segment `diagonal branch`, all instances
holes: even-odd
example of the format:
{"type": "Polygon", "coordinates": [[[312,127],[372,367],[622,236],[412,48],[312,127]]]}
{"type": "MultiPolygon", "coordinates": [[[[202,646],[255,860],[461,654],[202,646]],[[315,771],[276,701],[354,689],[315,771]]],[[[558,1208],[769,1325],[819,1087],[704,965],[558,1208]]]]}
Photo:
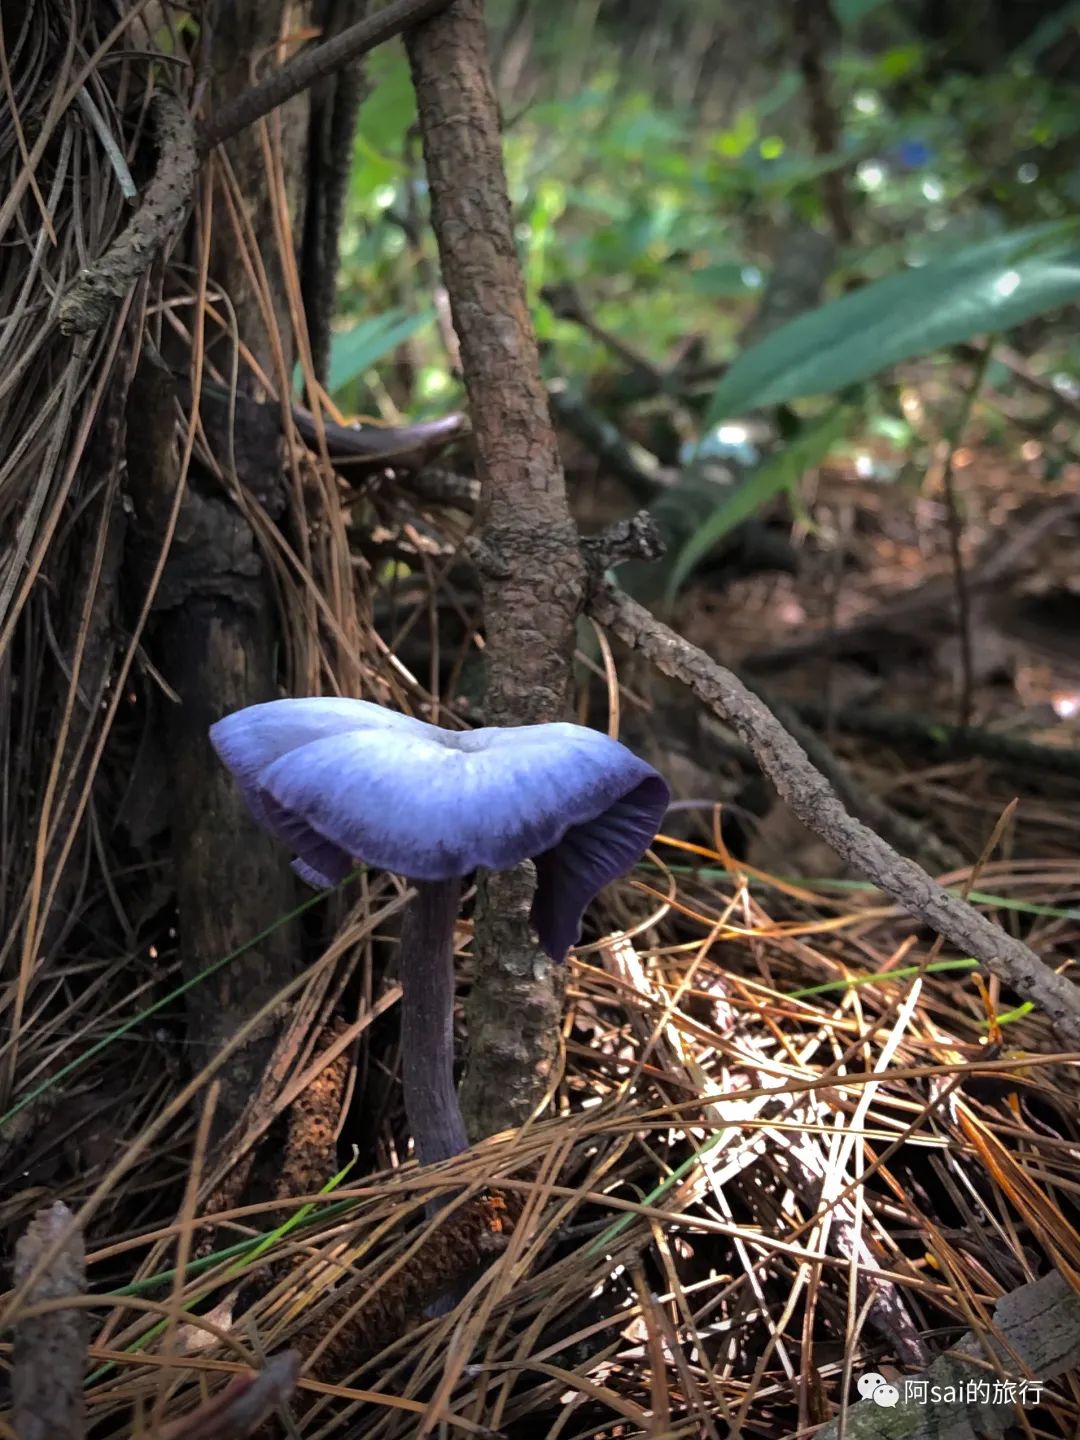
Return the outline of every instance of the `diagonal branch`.
{"type": "Polygon", "coordinates": [[[201,129],[198,139],[199,153],[205,154],[321,80],[346,66],[399,33],[446,8],[451,0],[393,0],[384,8],[320,44],[306,48],[266,79],[219,109],[201,129]]]}
{"type": "Polygon", "coordinates": [[[116,303],[126,297],[160,253],[166,251],[185,223],[192,199],[198,169],[191,120],[181,101],[165,90],[154,96],[153,107],[158,157],[156,173],[146,189],[140,208],[105,253],[83,270],[58,307],[61,329],[67,334],[86,334],[103,327],[116,303]]]}
{"type": "Polygon", "coordinates": [[[1005,932],[966,901],[947,892],[916,864],[891,848],[880,836],[849,814],[829,784],[769,709],[735,676],[656,619],[651,613],[601,578],[594,578],[587,606],[588,613],[670,677],[681,682],[736,730],[780,795],[803,824],[896,901],[1047,1014],[1064,1045],[1080,1051],[1080,987],[1051,969],[1028,947],[1005,932]]]}

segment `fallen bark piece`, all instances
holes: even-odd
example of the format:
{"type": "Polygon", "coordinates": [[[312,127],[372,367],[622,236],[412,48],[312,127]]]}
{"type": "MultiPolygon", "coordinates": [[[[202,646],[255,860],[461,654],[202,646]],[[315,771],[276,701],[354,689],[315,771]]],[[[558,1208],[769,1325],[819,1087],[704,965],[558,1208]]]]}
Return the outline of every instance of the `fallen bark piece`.
{"type": "MultiPolygon", "coordinates": [[[[87,1356],[86,1312],[74,1308],[53,1310],[27,1319],[15,1319],[12,1374],[13,1428],[18,1440],[83,1440],[85,1425],[83,1385],[87,1356]]],[[[81,1231],[71,1227],[72,1213],[59,1201],[38,1211],[15,1248],[14,1277],[16,1288],[23,1285],[63,1232],[71,1230],[67,1239],[26,1293],[25,1308],[85,1293],[85,1252],[81,1231]]]]}
{"type": "MultiPolygon", "coordinates": [[[[1003,1296],[994,1309],[995,1335],[982,1337],[970,1331],[957,1346],[941,1355],[922,1375],[905,1377],[893,1386],[899,1393],[898,1402],[885,1404],[871,1396],[848,1409],[843,1430],[844,1440],[999,1440],[1017,1421],[1018,1410],[1038,1404],[1047,1382],[1080,1365],[1080,1297],[1057,1271],[1003,1296]],[[994,1355],[1005,1378],[987,1361],[994,1355]],[[1034,1379],[1025,1382],[1024,1371],[1034,1379]]],[[[840,1440],[840,1423],[833,1420],[815,1433],[815,1440],[840,1440]]]]}

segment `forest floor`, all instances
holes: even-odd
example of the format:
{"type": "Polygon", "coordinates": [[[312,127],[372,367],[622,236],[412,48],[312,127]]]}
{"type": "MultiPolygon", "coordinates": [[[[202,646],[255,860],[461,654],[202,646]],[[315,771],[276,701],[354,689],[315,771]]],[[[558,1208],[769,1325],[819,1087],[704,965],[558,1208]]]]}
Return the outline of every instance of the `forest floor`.
{"type": "MultiPolygon", "coordinates": [[[[185,1420],[216,1372],[262,1370],[260,1405],[280,1401],[289,1433],[389,1437],[430,1433],[554,1436],[795,1435],[834,1421],[869,1371],[899,1385],[971,1331],[990,1332],[995,1304],[1054,1271],[1080,1270],[1077,1201],[1080,1084],[1046,1024],[849,871],[776,805],[745,802],[747,775],[734,759],[708,795],[689,798],[677,829],[606,902],[604,926],[570,960],[563,1067],[544,1118],[422,1174],[400,1154],[393,1006],[376,935],[389,890],[373,881],[349,896],[311,988],[295,1004],[291,1083],[254,1138],[266,1201],[238,1206],[208,1150],[180,1002],[132,1015],[132,1004],[157,998],[149,969],[97,961],[97,985],[82,988],[76,1039],[61,1014],[35,1035],[30,1058],[48,1082],[31,1107],[2,1118],[22,1172],[0,1215],[10,1240],[45,1200],[97,1201],[86,1237],[93,1370],[85,1390],[94,1435],[121,1435],[161,1417],[202,1438],[235,1432],[239,1423],[211,1405],[185,1420]],[[299,1383],[264,1360],[287,1348],[304,1360],[299,1383]],[[61,1092],[59,1065],[80,1062],[61,1092]]],[[[1056,967],[1071,962],[1080,932],[1080,648],[1080,594],[1073,564],[1080,521],[1080,468],[1046,481],[1040,455],[1009,459],[987,444],[955,455],[969,609],[966,644],[958,631],[948,511],[941,489],[861,480],[848,463],[823,472],[809,501],[800,573],[690,589],[675,616],[680,630],[725,663],[754,667],[785,702],[817,708],[816,724],[862,788],[931,829],[958,857],[944,877],[1056,967]],[[936,753],[963,704],[979,734],[1028,740],[1038,752],[936,753]],[[899,735],[847,722],[858,708],[908,723],[899,735]]],[[[1032,1434],[1076,1434],[1079,1392],[1067,1376],[1017,1401],[1032,1434]]],[[[468,924],[461,926],[461,979],[469,984],[468,924]]],[[[1017,1362],[996,1370],[1020,1383],[1028,1372],[1017,1362]]]]}

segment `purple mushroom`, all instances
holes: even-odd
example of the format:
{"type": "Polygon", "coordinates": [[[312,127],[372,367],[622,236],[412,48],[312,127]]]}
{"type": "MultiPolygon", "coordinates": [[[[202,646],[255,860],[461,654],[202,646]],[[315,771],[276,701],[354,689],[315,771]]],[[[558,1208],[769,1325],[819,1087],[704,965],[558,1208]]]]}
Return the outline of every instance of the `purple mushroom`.
{"type": "Polygon", "coordinates": [[[605,885],[630,870],[652,841],[669,801],[668,787],[657,772],[618,742],[584,726],[562,723],[453,732],[357,699],[314,698],[276,701],[235,712],[210,727],[215,751],[235,777],[256,820],[294,851],[294,870],[319,888],[336,884],[359,862],[398,873],[415,884],[418,893],[403,917],[400,949],[403,1079],[406,1110],[419,1162],[433,1163],[466,1149],[467,1139],[453,1081],[453,934],[463,877],[479,867],[502,871],[530,858],[536,865],[537,883],[531,918],[545,952],[558,964],[577,941],[585,908],[605,885]]]}

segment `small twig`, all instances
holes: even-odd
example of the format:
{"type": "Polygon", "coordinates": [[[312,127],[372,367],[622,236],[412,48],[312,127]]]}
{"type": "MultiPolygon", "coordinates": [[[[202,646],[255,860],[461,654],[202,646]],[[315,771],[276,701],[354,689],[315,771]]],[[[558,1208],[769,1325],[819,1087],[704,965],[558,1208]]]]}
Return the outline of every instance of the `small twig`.
{"type": "Polygon", "coordinates": [[[775,717],[736,677],[660,622],[645,609],[594,573],[586,608],[592,616],[672,678],[677,679],[733,727],[797,818],[852,866],[919,918],[1047,1014],[1064,1045],[1080,1050],[1080,991],[1070,980],[1049,968],[1036,954],[960,898],[949,894],[915,863],[895,852],[880,836],[849,814],[829,784],[775,717]]]}
{"type": "Polygon", "coordinates": [[[645,356],[628,345],[617,336],[599,325],[589,314],[576,288],[569,281],[547,287],[541,291],[542,297],[557,317],[577,324],[592,338],[622,361],[631,372],[642,377],[654,393],[660,393],[667,387],[667,375],[645,356]]]}
{"type": "MultiPolygon", "coordinates": [[[[1041,375],[1032,368],[1028,358],[1016,350],[1000,344],[994,347],[994,360],[1005,366],[1020,385],[1031,393],[1045,399],[1058,413],[1074,420],[1080,419],[1080,400],[1058,389],[1052,380],[1041,375]]],[[[974,346],[958,346],[957,353],[966,360],[978,361],[982,356],[983,350],[974,346]]]]}
{"type": "Polygon", "coordinates": [[[199,131],[198,150],[201,156],[254,123],[319,81],[348,65],[384,42],[446,8],[451,0],[393,0],[384,8],[321,44],[306,48],[272,75],[219,110],[199,131]]]}
{"type": "Polygon", "coordinates": [[[583,537],[581,547],[589,567],[598,574],[621,564],[634,561],[656,561],[664,555],[665,548],[653,518],[646,510],[626,519],[616,522],[598,535],[583,537]]]}
{"type": "MultiPolygon", "coordinates": [[[[82,1440],[86,1430],[83,1385],[87,1356],[86,1317],[79,1309],[55,1309],[26,1320],[15,1319],[12,1388],[14,1430],[19,1440],[82,1440]]],[[[63,1202],[39,1210],[16,1246],[14,1272],[15,1286],[22,1286],[63,1232],[68,1232],[67,1242],[57,1251],[25,1295],[26,1307],[83,1294],[86,1289],[82,1233],[71,1225],[73,1215],[63,1202]]]]}
{"type": "Polygon", "coordinates": [[[993,347],[989,341],[980,353],[971,382],[947,441],[947,449],[942,472],[942,484],[946,502],[949,542],[957,609],[961,659],[961,686],[958,701],[958,724],[964,728],[971,723],[974,680],[973,672],[972,605],[962,551],[963,524],[959,513],[954,476],[955,455],[970,421],[975,401],[983,382],[993,347]]]}
{"type": "Polygon", "coordinates": [[[193,193],[198,166],[192,121],[179,99],[162,90],[154,96],[153,104],[159,161],[156,174],[148,186],[140,208],[103,256],[82,272],[59,306],[60,327],[67,333],[85,334],[103,327],[116,301],[123,299],[180,230],[186,218],[193,193]]]}
{"type": "Polygon", "coordinates": [[[471,477],[441,468],[425,466],[410,475],[398,478],[410,494],[423,503],[448,506],[471,513],[475,511],[479,503],[480,495],[479,482],[471,477]]]}

